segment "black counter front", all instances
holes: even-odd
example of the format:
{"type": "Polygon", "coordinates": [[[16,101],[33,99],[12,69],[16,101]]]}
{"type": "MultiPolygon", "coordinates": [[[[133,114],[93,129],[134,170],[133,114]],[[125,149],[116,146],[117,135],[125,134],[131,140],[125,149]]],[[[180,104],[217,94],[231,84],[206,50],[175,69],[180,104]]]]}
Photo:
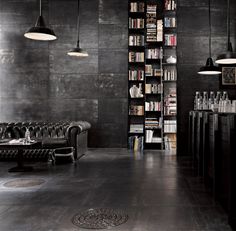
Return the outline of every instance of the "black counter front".
{"type": "Polygon", "coordinates": [[[219,201],[223,207],[227,212],[229,216],[229,222],[233,229],[236,230],[236,156],[236,113],[218,113],[210,111],[189,111],[189,151],[191,152],[193,159],[193,165],[198,176],[202,176],[207,186],[212,189],[212,194],[215,200],[219,201]]]}

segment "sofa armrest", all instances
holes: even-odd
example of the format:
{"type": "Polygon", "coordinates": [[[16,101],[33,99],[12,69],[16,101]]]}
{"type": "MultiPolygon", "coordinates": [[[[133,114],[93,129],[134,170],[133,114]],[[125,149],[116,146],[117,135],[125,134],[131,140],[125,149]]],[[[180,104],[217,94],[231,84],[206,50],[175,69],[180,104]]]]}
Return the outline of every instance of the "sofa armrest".
{"type": "Polygon", "coordinates": [[[91,124],[86,121],[74,121],[70,123],[70,125],[67,130],[68,140],[70,146],[75,148],[75,151],[74,156],[76,160],[80,155],[79,151],[79,147],[82,146],[78,143],[82,140],[77,137],[81,134],[87,133],[91,126],[91,124]]]}

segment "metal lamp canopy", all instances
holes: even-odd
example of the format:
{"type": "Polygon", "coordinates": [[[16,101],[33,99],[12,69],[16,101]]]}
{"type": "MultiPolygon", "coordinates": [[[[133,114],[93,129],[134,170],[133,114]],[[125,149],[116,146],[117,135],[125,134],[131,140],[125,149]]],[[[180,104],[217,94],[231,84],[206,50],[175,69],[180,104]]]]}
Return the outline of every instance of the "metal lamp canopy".
{"type": "Polygon", "coordinates": [[[215,66],[214,66],[212,58],[211,57],[207,59],[206,64],[206,65],[200,68],[198,74],[205,75],[214,75],[221,74],[221,71],[219,71],[219,68],[215,66]]]}
{"type": "Polygon", "coordinates": [[[216,63],[221,64],[236,64],[236,52],[233,52],[231,40],[230,42],[230,0],[228,0],[227,3],[227,38],[227,49],[226,53],[220,54],[217,58],[216,63]]]}
{"type": "Polygon", "coordinates": [[[77,19],[77,43],[76,47],[71,50],[68,52],[66,53],[70,56],[81,57],[87,57],[88,55],[87,51],[86,51],[81,48],[80,49],[79,36],[80,21],[79,19],[80,7],[79,0],[78,0],[78,4],[77,19]]]}
{"type": "Polygon", "coordinates": [[[214,66],[213,60],[211,56],[211,0],[209,0],[208,3],[209,3],[208,5],[209,21],[209,57],[206,62],[206,65],[200,68],[198,72],[198,74],[203,75],[216,75],[221,74],[221,72],[218,67],[214,66]]]}
{"type": "Polygon", "coordinates": [[[41,0],[40,1],[40,14],[36,22],[35,26],[30,28],[24,35],[26,38],[34,40],[45,41],[49,41],[56,40],[57,38],[53,30],[47,27],[46,27],[42,14],[42,7],[41,0]]]}
{"type": "Polygon", "coordinates": [[[88,53],[84,50],[81,48],[80,48],[79,44],[79,40],[77,43],[77,47],[74,48],[67,53],[69,56],[85,57],[89,56],[88,55],[88,53]]]}

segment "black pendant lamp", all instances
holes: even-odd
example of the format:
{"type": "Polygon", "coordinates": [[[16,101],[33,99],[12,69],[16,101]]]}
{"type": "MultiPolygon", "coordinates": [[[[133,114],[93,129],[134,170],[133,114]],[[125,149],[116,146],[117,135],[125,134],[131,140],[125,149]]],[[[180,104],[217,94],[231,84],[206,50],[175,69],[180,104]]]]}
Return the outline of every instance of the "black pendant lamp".
{"type": "Polygon", "coordinates": [[[88,55],[88,53],[84,50],[80,48],[79,40],[79,36],[80,22],[79,18],[80,8],[80,3],[79,1],[81,0],[78,0],[78,4],[77,19],[77,43],[76,47],[71,50],[67,53],[70,56],[83,57],[87,57],[88,55]]]}
{"type": "Polygon", "coordinates": [[[206,65],[200,68],[200,71],[199,69],[198,74],[205,75],[214,75],[221,74],[221,72],[218,67],[214,66],[213,60],[211,56],[211,0],[209,0],[208,3],[209,22],[209,57],[206,62],[206,65]]]}
{"type": "Polygon", "coordinates": [[[40,1],[40,14],[36,22],[35,26],[30,28],[24,35],[26,38],[34,40],[45,41],[49,41],[56,40],[57,38],[53,30],[49,28],[46,27],[45,24],[42,14],[42,5],[41,0],[40,1]]]}
{"type": "Polygon", "coordinates": [[[227,49],[226,53],[222,54],[220,54],[217,58],[216,63],[221,64],[236,64],[236,52],[233,52],[232,44],[230,40],[230,0],[228,0],[227,3],[227,38],[227,49]]]}

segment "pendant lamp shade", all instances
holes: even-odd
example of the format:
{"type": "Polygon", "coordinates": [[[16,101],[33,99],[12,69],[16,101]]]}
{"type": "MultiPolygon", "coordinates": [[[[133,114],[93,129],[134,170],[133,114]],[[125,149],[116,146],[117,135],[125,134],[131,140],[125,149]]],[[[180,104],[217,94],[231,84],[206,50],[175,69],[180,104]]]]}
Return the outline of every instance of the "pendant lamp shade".
{"type": "Polygon", "coordinates": [[[216,75],[221,74],[221,72],[218,67],[214,66],[213,60],[211,56],[211,0],[208,1],[209,5],[208,3],[209,21],[209,57],[206,62],[205,66],[201,67],[198,72],[198,74],[203,75],[216,75]]]}
{"type": "Polygon", "coordinates": [[[34,40],[45,41],[49,41],[56,40],[57,38],[53,30],[47,27],[46,26],[42,15],[42,11],[41,0],[40,1],[40,14],[36,22],[35,26],[30,28],[24,35],[26,38],[34,40]]]}
{"type": "Polygon", "coordinates": [[[78,4],[77,19],[77,43],[76,47],[72,49],[68,52],[66,53],[70,56],[81,57],[87,57],[88,55],[88,53],[84,50],[81,48],[80,47],[79,35],[80,21],[79,19],[80,7],[79,8],[80,4],[79,0],[78,0],[78,4]]]}
{"type": "Polygon", "coordinates": [[[230,40],[230,0],[228,0],[227,3],[227,38],[227,51],[224,53],[219,55],[216,60],[216,63],[221,64],[236,64],[236,52],[233,52],[232,44],[230,40]]]}
{"type": "Polygon", "coordinates": [[[221,64],[236,64],[236,52],[233,52],[232,45],[230,41],[229,46],[229,47],[226,53],[220,54],[217,58],[216,63],[221,64]]]}
{"type": "Polygon", "coordinates": [[[74,48],[67,53],[69,56],[85,57],[89,56],[88,55],[88,53],[84,50],[78,47],[76,47],[74,48]]]}
{"type": "Polygon", "coordinates": [[[205,75],[214,75],[221,74],[221,71],[219,71],[219,68],[215,66],[214,66],[212,58],[211,57],[207,59],[206,64],[205,66],[201,67],[198,73],[198,74],[205,75]]]}

